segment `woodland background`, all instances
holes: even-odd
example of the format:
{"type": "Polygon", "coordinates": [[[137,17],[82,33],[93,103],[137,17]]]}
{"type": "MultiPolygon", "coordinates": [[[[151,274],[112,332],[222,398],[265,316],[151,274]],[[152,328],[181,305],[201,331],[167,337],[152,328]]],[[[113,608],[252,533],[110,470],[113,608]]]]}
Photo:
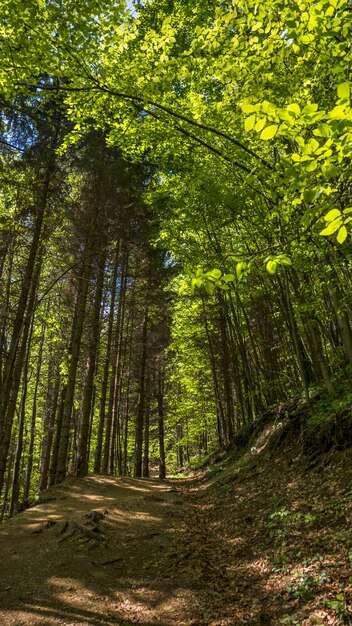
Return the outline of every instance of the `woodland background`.
{"type": "Polygon", "coordinates": [[[146,477],[157,464],[161,476],[202,460],[212,449],[228,446],[241,428],[248,427],[269,407],[301,394],[309,408],[313,391],[324,389],[339,409],[351,404],[351,393],[337,394],[351,377],[352,357],[351,298],[351,172],[352,110],[350,105],[351,5],[345,0],[279,2],[158,0],[135,3],[132,12],[123,2],[12,0],[1,2],[0,190],[0,469],[1,517],[12,516],[49,485],[60,483],[67,474],[83,476],[90,472],[146,477]]]}

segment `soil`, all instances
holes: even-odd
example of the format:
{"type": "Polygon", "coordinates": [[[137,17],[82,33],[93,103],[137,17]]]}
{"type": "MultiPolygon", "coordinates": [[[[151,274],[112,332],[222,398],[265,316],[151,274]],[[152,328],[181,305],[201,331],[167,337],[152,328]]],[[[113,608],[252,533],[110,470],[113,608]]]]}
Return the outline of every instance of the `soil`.
{"type": "Polygon", "coordinates": [[[336,453],[328,462],[308,470],[293,448],[274,460],[263,445],[238,458],[230,458],[211,467],[196,478],[170,481],[126,479],[92,475],[82,479],[70,479],[46,492],[41,503],[5,523],[0,530],[0,626],[64,625],[71,626],[125,625],[204,626],[271,625],[350,624],[351,607],[352,517],[352,467],[350,451],[336,453]]]}

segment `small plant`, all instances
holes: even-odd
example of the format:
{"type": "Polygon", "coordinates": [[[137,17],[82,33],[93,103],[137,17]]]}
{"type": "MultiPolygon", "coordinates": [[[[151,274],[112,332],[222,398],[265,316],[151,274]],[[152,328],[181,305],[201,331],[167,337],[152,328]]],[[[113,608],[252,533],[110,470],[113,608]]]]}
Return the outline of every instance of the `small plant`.
{"type": "Polygon", "coordinates": [[[308,525],[314,523],[317,519],[316,515],[310,514],[304,514],[300,512],[290,511],[287,509],[283,508],[270,515],[270,520],[267,525],[271,529],[271,533],[276,541],[281,541],[289,534],[291,527],[303,524],[308,525]]]}
{"type": "Polygon", "coordinates": [[[352,614],[349,610],[347,604],[345,596],[342,594],[336,594],[334,600],[329,601],[325,601],[325,605],[335,611],[338,617],[340,624],[352,624],[352,614]]]}
{"type": "Polygon", "coordinates": [[[287,592],[294,597],[299,599],[306,600],[310,600],[313,596],[311,590],[314,585],[314,579],[309,575],[307,576],[301,576],[292,582],[287,582],[285,587],[287,592]]]}

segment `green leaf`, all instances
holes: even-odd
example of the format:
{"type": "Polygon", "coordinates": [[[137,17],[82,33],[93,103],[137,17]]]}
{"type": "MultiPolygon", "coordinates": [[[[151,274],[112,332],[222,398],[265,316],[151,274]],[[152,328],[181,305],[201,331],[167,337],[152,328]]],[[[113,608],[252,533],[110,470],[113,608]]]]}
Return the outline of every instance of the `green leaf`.
{"type": "Polygon", "coordinates": [[[297,117],[300,115],[301,111],[300,106],[296,103],[292,103],[287,106],[287,110],[293,113],[297,117]]]}
{"type": "Polygon", "coordinates": [[[208,276],[215,279],[219,279],[221,277],[222,273],[223,272],[219,269],[214,269],[207,273],[207,277],[208,276]]]}
{"type": "Polygon", "coordinates": [[[311,138],[308,143],[309,143],[311,150],[313,153],[318,149],[320,144],[319,143],[316,139],[312,138],[311,138]]]}
{"type": "Polygon", "coordinates": [[[251,113],[255,111],[256,109],[256,107],[251,104],[247,103],[243,103],[241,106],[243,112],[246,113],[251,113]]]}
{"type": "Polygon", "coordinates": [[[339,230],[337,235],[337,239],[338,243],[342,244],[345,240],[347,237],[347,230],[346,226],[343,225],[339,230]]]}
{"type": "Polygon", "coordinates": [[[317,129],[313,130],[313,134],[316,136],[320,137],[329,138],[332,134],[332,130],[330,126],[328,124],[324,123],[319,123],[317,129]]]}
{"type": "Polygon", "coordinates": [[[204,285],[206,291],[209,295],[213,295],[214,294],[215,286],[212,282],[208,281],[206,281],[204,285]]]}
{"type": "Polygon", "coordinates": [[[238,263],[237,262],[236,268],[236,272],[238,276],[240,276],[242,272],[246,269],[247,269],[247,263],[243,261],[242,261],[238,263]]]}
{"type": "Polygon", "coordinates": [[[324,220],[327,222],[330,222],[340,216],[341,216],[341,211],[337,209],[332,209],[324,216],[324,220]]]}
{"type": "Polygon", "coordinates": [[[274,125],[267,126],[262,132],[260,136],[261,139],[264,140],[269,140],[273,138],[276,134],[278,127],[278,125],[276,124],[272,124],[274,125]]]}
{"type": "Polygon", "coordinates": [[[345,107],[346,109],[345,105],[339,105],[335,107],[328,114],[330,118],[335,119],[344,119],[346,118],[345,107]]]}
{"type": "Polygon", "coordinates": [[[235,277],[233,273],[232,275],[231,273],[229,274],[225,274],[222,278],[222,280],[226,283],[233,281],[235,277]]]}
{"type": "Polygon", "coordinates": [[[305,202],[309,203],[313,201],[315,199],[316,195],[316,190],[314,189],[306,189],[303,193],[303,197],[305,202]]]}
{"type": "Polygon", "coordinates": [[[342,218],[339,217],[333,221],[324,229],[319,233],[322,236],[328,236],[332,234],[337,230],[338,230],[342,223],[342,218]]]}
{"type": "Polygon", "coordinates": [[[307,172],[311,172],[316,170],[318,164],[316,160],[314,160],[310,162],[305,169],[306,169],[307,172]]]}
{"type": "Polygon", "coordinates": [[[338,176],[339,172],[338,168],[332,163],[328,161],[328,162],[323,165],[322,168],[322,173],[325,178],[332,178],[338,176]]]}
{"type": "Polygon", "coordinates": [[[341,99],[350,99],[350,86],[349,82],[345,82],[338,85],[337,90],[338,98],[341,99]]]}
{"type": "Polygon", "coordinates": [[[267,271],[271,274],[275,274],[277,266],[277,262],[275,260],[271,260],[267,262],[266,267],[267,271]]]}
{"type": "Polygon", "coordinates": [[[251,131],[254,127],[256,119],[256,116],[254,115],[249,116],[251,117],[246,118],[244,125],[246,132],[251,131]]]}
{"type": "Polygon", "coordinates": [[[312,103],[313,104],[306,105],[303,110],[302,113],[305,114],[310,114],[316,112],[318,109],[318,104],[312,103]]]}
{"type": "Polygon", "coordinates": [[[276,259],[276,262],[279,264],[288,266],[292,265],[292,262],[290,258],[284,255],[282,255],[276,259]]]}
{"type": "Polygon", "coordinates": [[[263,128],[265,126],[266,120],[267,119],[263,118],[259,120],[258,121],[255,125],[255,130],[258,132],[260,132],[263,128]]]}

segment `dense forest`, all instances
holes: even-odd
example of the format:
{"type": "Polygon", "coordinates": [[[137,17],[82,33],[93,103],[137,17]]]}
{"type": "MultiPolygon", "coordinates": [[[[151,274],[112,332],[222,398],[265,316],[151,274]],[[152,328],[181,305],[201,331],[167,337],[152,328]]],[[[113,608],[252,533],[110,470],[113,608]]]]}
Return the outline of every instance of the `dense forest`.
{"type": "Polygon", "coordinates": [[[0,468],[1,518],[11,517],[49,486],[61,483],[67,475],[82,477],[90,472],[146,478],[158,468],[160,477],[201,460],[213,450],[229,446],[239,430],[252,424],[267,408],[301,394],[309,409],[312,391],[322,387],[333,397],[341,380],[349,380],[352,365],[351,174],[352,109],[350,105],[351,7],[347,0],[277,2],[158,0],[127,5],[114,1],[9,0],[1,5],[1,165],[0,468]]]}
{"type": "Polygon", "coordinates": [[[153,626],[298,626],[352,624],[352,388],[352,158],[352,0],[137,0],[0,0],[0,554],[0,624],[6,626],[153,626]]]}

